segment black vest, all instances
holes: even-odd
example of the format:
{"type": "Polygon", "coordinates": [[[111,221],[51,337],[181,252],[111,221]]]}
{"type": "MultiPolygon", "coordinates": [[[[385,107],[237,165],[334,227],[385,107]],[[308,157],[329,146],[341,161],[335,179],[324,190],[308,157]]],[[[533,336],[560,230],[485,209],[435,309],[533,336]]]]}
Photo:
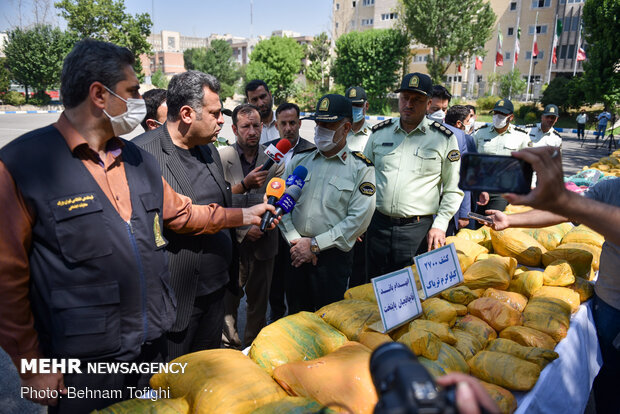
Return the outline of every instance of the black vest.
{"type": "Polygon", "coordinates": [[[161,336],[174,322],[176,302],[169,286],[168,260],[162,235],[163,184],[159,166],[153,157],[130,142],[124,141],[122,157],[131,195],[132,215],[129,224],[122,219],[82,162],[71,153],[63,137],[55,127],[49,126],[23,135],[0,150],[0,157],[11,174],[29,209],[34,212],[35,221],[32,230],[32,242],[29,254],[30,276],[30,299],[36,327],[44,354],[53,357],[73,357],[87,360],[109,358],[129,361],[137,356],[143,343],[161,336]]]}

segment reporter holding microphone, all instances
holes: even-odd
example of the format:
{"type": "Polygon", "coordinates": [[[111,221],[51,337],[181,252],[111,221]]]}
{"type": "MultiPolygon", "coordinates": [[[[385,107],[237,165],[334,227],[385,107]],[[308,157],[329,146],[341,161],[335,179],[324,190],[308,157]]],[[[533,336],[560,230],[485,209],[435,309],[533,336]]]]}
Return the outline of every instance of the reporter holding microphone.
{"type": "Polygon", "coordinates": [[[342,95],[328,94],[319,99],[315,114],[308,118],[316,122],[314,142],[318,148],[299,153],[287,164],[284,176],[288,177],[301,164],[309,170],[301,194],[293,210],[281,217],[280,230],[290,246],[291,261],[286,273],[286,292],[290,315],[303,310],[314,311],[325,305],[342,299],[352,272],[353,248],[356,238],[364,232],[369,225],[375,205],[375,173],[373,164],[360,152],[351,151],[347,145],[347,135],[351,128],[352,118],[352,103],[342,95]]]}
{"type": "MultiPolygon", "coordinates": [[[[239,282],[240,286],[239,297],[227,292],[225,299],[225,316],[223,338],[223,345],[227,347],[240,348],[249,345],[266,323],[266,313],[275,256],[278,251],[278,236],[277,231],[262,232],[257,225],[236,228],[236,236],[239,243],[239,282]],[[242,342],[237,331],[237,310],[244,291],[247,296],[247,322],[242,342]]],[[[232,114],[232,127],[237,143],[220,149],[225,179],[231,185],[233,194],[244,194],[248,206],[262,203],[266,193],[277,201],[284,192],[285,188],[284,180],[277,178],[283,174],[284,164],[273,163],[264,171],[260,170],[270,159],[267,148],[259,143],[262,127],[259,110],[254,106],[247,103],[236,107],[232,114]]],[[[270,150],[273,156],[275,146],[270,150]]]]}

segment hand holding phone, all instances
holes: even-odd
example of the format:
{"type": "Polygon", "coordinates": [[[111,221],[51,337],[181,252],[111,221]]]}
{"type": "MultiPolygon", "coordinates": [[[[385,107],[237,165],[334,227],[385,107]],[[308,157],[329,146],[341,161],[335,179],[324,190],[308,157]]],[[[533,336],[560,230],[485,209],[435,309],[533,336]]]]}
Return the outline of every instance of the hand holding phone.
{"type": "Polygon", "coordinates": [[[488,216],[486,216],[471,212],[468,212],[468,217],[478,221],[482,223],[483,224],[487,224],[491,226],[492,226],[494,222],[492,218],[488,216]]]}

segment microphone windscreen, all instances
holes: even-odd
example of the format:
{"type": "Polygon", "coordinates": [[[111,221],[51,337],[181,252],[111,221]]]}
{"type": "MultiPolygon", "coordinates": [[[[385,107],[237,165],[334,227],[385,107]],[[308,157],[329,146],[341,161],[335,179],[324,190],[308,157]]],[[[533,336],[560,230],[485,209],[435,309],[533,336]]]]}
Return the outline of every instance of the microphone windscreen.
{"type": "Polygon", "coordinates": [[[287,188],[286,193],[287,194],[292,197],[295,201],[299,199],[300,196],[302,191],[301,187],[300,187],[296,185],[292,185],[287,188]]]}
{"type": "Polygon", "coordinates": [[[273,196],[279,199],[284,193],[286,188],[285,184],[285,180],[280,178],[274,177],[269,182],[266,189],[266,193],[267,197],[273,196]]]}
{"type": "Polygon", "coordinates": [[[287,139],[280,139],[276,145],[276,147],[282,154],[286,154],[292,147],[292,146],[289,140],[287,139]]]}
{"type": "Polygon", "coordinates": [[[305,180],[306,176],[307,178],[308,171],[304,166],[300,165],[299,164],[294,170],[292,174],[302,180],[305,180]]]}

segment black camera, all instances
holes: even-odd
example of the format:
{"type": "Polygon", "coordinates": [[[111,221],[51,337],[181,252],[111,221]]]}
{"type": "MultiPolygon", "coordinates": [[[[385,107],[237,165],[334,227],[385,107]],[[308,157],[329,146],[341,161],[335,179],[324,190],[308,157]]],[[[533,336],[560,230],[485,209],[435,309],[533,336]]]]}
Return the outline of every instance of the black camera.
{"type": "Polygon", "coordinates": [[[373,352],[370,361],[370,373],[379,398],[374,410],[374,414],[454,414],[458,413],[456,406],[455,387],[449,387],[445,389],[438,387],[429,372],[418,362],[416,357],[405,345],[395,342],[391,342],[382,345],[373,352]]]}

